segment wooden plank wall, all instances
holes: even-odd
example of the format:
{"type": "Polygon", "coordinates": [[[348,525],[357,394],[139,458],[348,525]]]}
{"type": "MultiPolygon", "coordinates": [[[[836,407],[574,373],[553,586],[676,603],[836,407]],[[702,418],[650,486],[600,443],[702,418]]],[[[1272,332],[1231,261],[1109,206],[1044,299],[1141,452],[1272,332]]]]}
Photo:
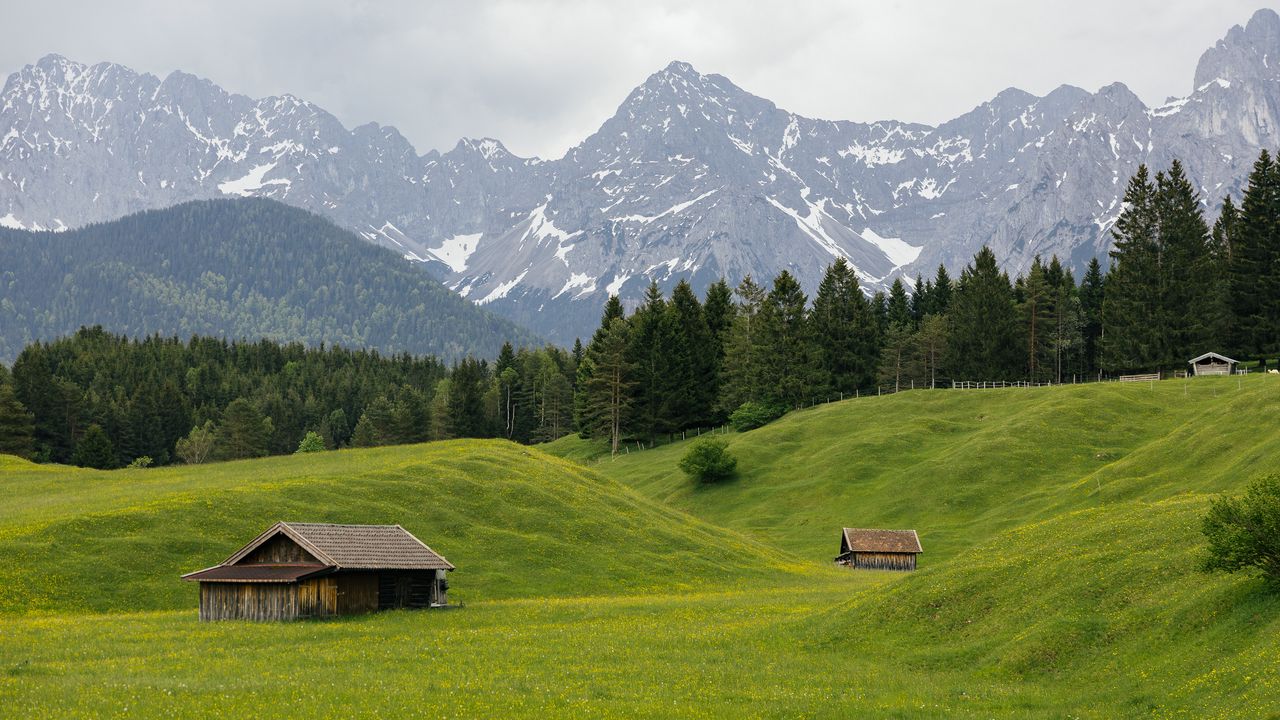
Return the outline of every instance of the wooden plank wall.
{"type": "Polygon", "coordinates": [[[379,610],[379,585],[377,573],[342,573],[337,576],[337,613],[342,614],[361,613],[379,610]]]}
{"type": "Polygon", "coordinates": [[[303,617],[324,617],[336,615],[338,611],[338,579],[330,575],[322,577],[304,580],[297,583],[298,607],[298,616],[303,617]]]}
{"type": "Polygon", "coordinates": [[[299,611],[297,588],[295,584],[268,583],[229,583],[201,582],[200,587],[200,620],[247,619],[265,621],[295,619],[299,611]]]}
{"type": "Polygon", "coordinates": [[[863,552],[853,553],[852,566],[859,569],[916,570],[916,555],[909,553],[878,553],[863,552]]]}

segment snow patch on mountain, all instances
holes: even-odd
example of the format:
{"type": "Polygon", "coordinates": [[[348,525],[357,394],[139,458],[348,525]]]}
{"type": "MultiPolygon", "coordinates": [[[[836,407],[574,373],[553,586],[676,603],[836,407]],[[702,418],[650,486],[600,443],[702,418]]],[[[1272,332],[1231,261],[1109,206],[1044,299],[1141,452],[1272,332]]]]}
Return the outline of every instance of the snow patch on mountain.
{"type": "Polygon", "coordinates": [[[468,259],[476,250],[483,233],[473,233],[456,235],[443,241],[442,245],[426,250],[430,255],[446,265],[454,272],[462,272],[466,270],[468,259]]]}

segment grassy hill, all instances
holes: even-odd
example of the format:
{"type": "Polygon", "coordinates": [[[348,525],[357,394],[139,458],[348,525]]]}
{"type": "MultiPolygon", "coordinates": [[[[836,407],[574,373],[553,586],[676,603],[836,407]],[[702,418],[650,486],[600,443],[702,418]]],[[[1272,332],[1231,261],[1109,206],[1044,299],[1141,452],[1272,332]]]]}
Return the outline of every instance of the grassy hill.
{"type": "Polygon", "coordinates": [[[98,473],[7,462],[0,473],[0,704],[25,715],[69,716],[247,714],[273,709],[303,718],[340,715],[720,717],[1280,717],[1280,602],[1251,577],[1201,575],[1199,519],[1212,493],[1237,490],[1258,473],[1280,471],[1280,378],[1262,377],[971,392],[935,391],[849,401],[798,412],[760,430],[729,436],[742,476],[719,487],[692,488],[675,467],[686,443],[600,460],[597,445],[567,438],[544,448],[580,463],[500,442],[464,442],[287,457],[193,468],[98,473]],[[397,612],[333,621],[268,625],[195,622],[194,590],[175,580],[177,573],[218,560],[270,522],[280,518],[403,523],[461,567],[451,584],[469,606],[458,612],[397,612]],[[915,527],[927,552],[916,574],[853,572],[831,568],[840,525],[915,527]]]}
{"type": "Polygon", "coordinates": [[[1253,376],[1144,383],[970,391],[920,391],[828,404],[790,414],[777,422],[746,434],[728,434],[731,452],[739,459],[739,478],[715,487],[692,486],[676,465],[687,446],[681,442],[608,460],[597,445],[572,436],[542,447],[552,453],[575,458],[665,504],[681,508],[718,525],[734,528],[814,561],[829,560],[838,551],[838,527],[911,527],[921,531],[925,564],[938,564],[1003,530],[1077,510],[1104,507],[1125,500],[1158,500],[1189,492],[1206,493],[1236,488],[1253,475],[1280,470],[1280,378],[1253,376]]]}
{"type": "Polygon", "coordinates": [[[535,450],[500,441],[454,441],[425,445],[292,456],[198,466],[108,472],[36,465],[8,457],[0,461],[0,613],[47,611],[128,611],[189,608],[196,598],[195,586],[175,580],[179,575],[219,562],[278,520],[402,524],[459,566],[452,582],[462,600],[651,592],[693,587],[717,587],[786,572],[797,565],[780,552],[663,507],[593,472],[535,450]]]}

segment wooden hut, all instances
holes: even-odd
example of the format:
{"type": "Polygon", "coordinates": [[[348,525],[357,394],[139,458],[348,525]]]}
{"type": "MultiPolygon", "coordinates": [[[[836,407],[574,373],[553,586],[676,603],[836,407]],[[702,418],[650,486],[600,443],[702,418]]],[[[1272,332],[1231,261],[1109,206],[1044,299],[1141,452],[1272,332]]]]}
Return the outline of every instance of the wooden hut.
{"type": "Polygon", "coordinates": [[[346,525],[280,522],[271,527],[219,565],[182,576],[182,580],[200,583],[200,620],[287,620],[359,613],[385,609],[441,607],[447,605],[447,573],[455,567],[399,525],[346,525]]]}
{"type": "Polygon", "coordinates": [[[1198,376],[1229,375],[1233,373],[1238,361],[1214,352],[1208,352],[1188,361],[1193,375],[1198,376]]]}
{"type": "Polygon", "coordinates": [[[922,550],[917,533],[913,530],[895,530],[843,528],[841,535],[840,553],[835,559],[836,564],[858,569],[916,570],[916,557],[922,550]]]}

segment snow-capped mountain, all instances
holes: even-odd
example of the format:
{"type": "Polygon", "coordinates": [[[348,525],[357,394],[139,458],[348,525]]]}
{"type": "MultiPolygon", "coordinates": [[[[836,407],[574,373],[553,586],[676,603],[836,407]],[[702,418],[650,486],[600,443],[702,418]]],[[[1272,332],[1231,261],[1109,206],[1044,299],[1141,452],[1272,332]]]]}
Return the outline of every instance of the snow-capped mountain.
{"type": "Polygon", "coordinates": [[[1274,147],[1280,101],[1280,14],[1263,9],[1202,55],[1190,94],[1151,109],[1121,83],[1090,92],[1065,85],[1041,98],[1014,88],[937,127],[891,121],[868,123],[814,120],[785,111],[717,76],[676,61],[638,86],[599,130],[558,160],[519,159],[495,139],[462,140],[449,152],[420,155],[394,128],[369,124],[348,130],[321,108],[289,96],[256,100],[227,92],[208,81],[175,71],[164,80],[109,63],[87,66],[51,55],[9,77],[0,98],[0,226],[61,229],[195,198],[248,195],[269,197],[319,212],[416,262],[428,262],[456,292],[562,342],[590,331],[608,292],[634,301],[652,277],[665,285],[690,277],[699,288],[720,275],[734,282],[749,273],[763,280],[788,267],[811,289],[834,256],[848,257],[869,288],[945,264],[955,271],[987,242],[1012,272],[1025,268],[1036,254],[1058,254],[1078,266],[1107,249],[1126,180],[1141,162],[1159,168],[1180,157],[1200,187],[1211,215],[1224,194],[1237,191],[1260,147],[1274,147]]]}

